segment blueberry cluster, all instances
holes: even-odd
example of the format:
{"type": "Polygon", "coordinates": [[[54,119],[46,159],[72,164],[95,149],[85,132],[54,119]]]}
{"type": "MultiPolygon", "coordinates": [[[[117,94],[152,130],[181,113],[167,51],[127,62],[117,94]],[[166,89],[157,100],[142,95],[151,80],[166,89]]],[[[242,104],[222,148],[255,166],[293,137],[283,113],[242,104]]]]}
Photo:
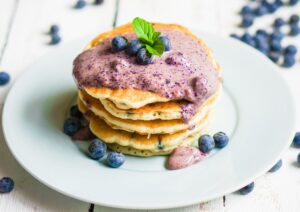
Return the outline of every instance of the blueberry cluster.
{"type": "MultiPolygon", "coordinates": [[[[84,8],[87,4],[88,3],[84,0],[77,0],[77,1],[74,6],[75,9],[80,9],[84,8]]],[[[103,3],[105,1],[103,0],[95,0],[94,3],[95,5],[99,5],[103,3]]]]}
{"type": "Polygon", "coordinates": [[[229,141],[229,137],[223,132],[219,132],[213,135],[215,136],[211,137],[210,135],[203,135],[199,138],[198,143],[199,149],[204,153],[208,153],[213,149],[216,147],[217,148],[223,148],[227,145],[229,141]]]}
{"type": "Polygon", "coordinates": [[[49,33],[51,37],[51,40],[50,44],[55,45],[59,43],[60,43],[61,39],[61,36],[59,35],[60,29],[58,25],[55,24],[51,26],[50,29],[49,33]]]}
{"type": "MultiPolygon", "coordinates": [[[[144,44],[137,39],[132,40],[129,44],[128,40],[123,36],[117,36],[112,39],[111,44],[111,48],[113,52],[119,52],[125,50],[128,55],[132,56],[136,56],[137,63],[141,65],[145,65],[153,63],[154,59],[154,55],[150,54],[146,49],[144,46],[144,44]]],[[[162,42],[164,46],[165,51],[169,51],[171,48],[170,42],[167,36],[160,36],[159,38],[162,42]]]]}
{"type": "MultiPolygon", "coordinates": [[[[296,133],[293,140],[293,146],[297,148],[300,148],[300,132],[296,132],[296,133]]],[[[297,162],[300,167],[300,152],[297,157],[297,162]]]]}
{"type": "MultiPolygon", "coordinates": [[[[70,108],[70,114],[69,112],[70,117],[67,118],[64,123],[63,130],[66,135],[71,136],[73,140],[92,140],[88,148],[88,153],[89,157],[95,160],[99,160],[99,159],[103,158],[107,151],[107,147],[105,143],[99,139],[97,139],[89,129],[88,124],[82,113],[79,110],[77,105],[75,105],[70,108]]],[[[109,152],[106,159],[107,165],[111,167],[116,168],[120,167],[125,161],[125,157],[122,153],[114,152],[109,152]]]]}

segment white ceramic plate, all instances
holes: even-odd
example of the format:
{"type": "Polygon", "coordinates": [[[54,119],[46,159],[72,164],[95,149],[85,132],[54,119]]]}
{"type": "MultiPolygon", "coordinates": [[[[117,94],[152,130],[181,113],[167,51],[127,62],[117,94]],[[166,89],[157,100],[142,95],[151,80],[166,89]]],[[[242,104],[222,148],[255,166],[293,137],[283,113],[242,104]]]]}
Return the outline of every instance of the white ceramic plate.
{"type": "Polygon", "coordinates": [[[84,154],[85,144],[78,142],[74,142],[68,137],[62,133],[62,126],[68,110],[76,94],[76,88],[72,78],[72,60],[81,50],[87,42],[86,38],[55,49],[30,67],[19,79],[9,93],[5,104],[3,118],[3,127],[7,143],[13,154],[22,166],[37,179],[52,188],[62,193],[81,200],[112,207],[146,209],[179,207],[213,199],[234,191],[254,180],[258,176],[263,174],[279,159],[281,154],[290,144],[294,130],[294,106],[288,87],[279,75],[277,67],[264,56],[240,42],[210,34],[198,33],[208,44],[214,52],[217,60],[221,66],[224,79],[224,93],[218,106],[212,132],[221,130],[226,132],[231,136],[230,144],[224,149],[214,153],[202,162],[185,169],[174,171],[169,171],[164,168],[165,157],[140,158],[127,156],[125,164],[119,170],[106,167],[103,162],[98,162],[90,159],[84,154]]]}

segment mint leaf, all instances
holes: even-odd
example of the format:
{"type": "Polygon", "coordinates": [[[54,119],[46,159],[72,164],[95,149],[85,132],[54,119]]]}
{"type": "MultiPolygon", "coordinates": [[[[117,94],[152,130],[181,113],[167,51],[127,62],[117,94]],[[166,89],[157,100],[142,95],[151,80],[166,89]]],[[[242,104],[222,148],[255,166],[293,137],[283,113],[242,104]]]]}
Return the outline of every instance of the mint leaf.
{"type": "Polygon", "coordinates": [[[161,56],[163,54],[164,50],[164,46],[160,39],[157,39],[152,46],[151,46],[147,44],[144,46],[146,46],[146,50],[151,54],[158,55],[156,56],[161,56]]]}

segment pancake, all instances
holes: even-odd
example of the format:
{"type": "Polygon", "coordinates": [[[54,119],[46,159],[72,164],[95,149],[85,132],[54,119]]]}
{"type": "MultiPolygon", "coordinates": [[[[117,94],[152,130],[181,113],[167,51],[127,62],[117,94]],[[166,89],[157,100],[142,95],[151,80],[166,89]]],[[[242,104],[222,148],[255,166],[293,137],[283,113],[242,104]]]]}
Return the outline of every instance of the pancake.
{"type": "MultiPolygon", "coordinates": [[[[90,95],[95,98],[102,99],[108,99],[114,103],[118,108],[122,109],[139,108],[151,103],[160,102],[167,102],[171,100],[156,93],[144,90],[130,89],[112,89],[104,87],[84,87],[85,91],[90,95]]],[[[193,34],[186,28],[182,26],[174,24],[166,24],[154,23],[153,26],[156,30],[165,30],[163,29],[172,30],[178,30],[194,38],[204,47],[207,54],[210,62],[216,70],[219,70],[219,66],[214,59],[211,51],[203,41],[193,34]]],[[[86,50],[96,46],[104,40],[110,38],[123,34],[132,33],[133,31],[131,23],[118,27],[111,31],[103,33],[98,36],[90,42],[86,48],[86,50]]]]}
{"type": "Polygon", "coordinates": [[[209,111],[212,106],[210,101],[207,101],[207,104],[199,110],[195,116],[191,119],[189,123],[184,123],[181,119],[167,120],[150,120],[152,121],[137,120],[121,119],[114,116],[107,112],[104,108],[99,100],[92,97],[81,91],[79,93],[79,98],[85,106],[97,116],[101,118],[109,125],[113,128],[123,130],[129,132],[136,132],[143,135],[160,134],[174,133],[179,131],[188,129],[188,128],[192,127],[207,116],[209,111]]]}

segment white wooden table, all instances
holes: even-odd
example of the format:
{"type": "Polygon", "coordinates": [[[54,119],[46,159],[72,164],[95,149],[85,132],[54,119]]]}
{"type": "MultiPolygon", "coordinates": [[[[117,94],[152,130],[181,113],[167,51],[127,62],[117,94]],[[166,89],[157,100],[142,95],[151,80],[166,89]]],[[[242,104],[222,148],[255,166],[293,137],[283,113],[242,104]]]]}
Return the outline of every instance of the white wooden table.
{"type": "MultiPolygon", "coordinates": [[[[2,107],[5,97],[14,80],[21,74],[25,67],[34,62],[42,55],[57,47],[47,45],[51,36],[46,35],[51,24],[56,23],[61,26],[62,43],[86,35],[95,35],[100,32],[110,29],[114,24],[119,25],[131,21],[134,17],[139,16],[152,21],[179,23],[191,28],[195,28],[227,36],[232,32],[242,32],[236,25],[241,21],[237,11],[248,1],[244,0],[122,0],[106,0],[102,6],[94,6],[90,4],[82,10],[76,10],[72,8],[76,0],[0,0],[0,70],[7,70],[13,78],[9,85],[0,88],[0,102],[2,107]]],[[[256,179],[255,191],[246,196],[235,194],[230,194],[209,202],[183,208],[166,210],[164,211],[252,211],[300,211],[300,170],[295,163],[299,150],[291,148],[283,156],[283,166],[280,171],[272,174],[268,173],[256,179]]],[[[0,136],[0,177],[9,176],[15,180],[16,186],[11,194],[0,195],[0,211],[102,211],[130,211],[96,206],[67,197],[43,185],[33,178],[18,164],[9,151],[4,141],[3,134],[1,131],[0,136]]],[[[283,69],[279,72],[288,82],[297,101],[298,109],[300,104],[300,61],[293,69],[283,69]]],[[[258,20],[251,31],[258,27],[268,28],[275,17],[269,15],[258,20]]],[[[275,16],[280,16],[287,18],[292,13],[300,13],[300,3],[297,7],[280,9],[275,16]]],[[[300,38],[286,39],[286,43],[292,42],[300,47],[300,38]]],[[[300,131],[300,123],[298,122],[298,128],[300,131]]]]}

